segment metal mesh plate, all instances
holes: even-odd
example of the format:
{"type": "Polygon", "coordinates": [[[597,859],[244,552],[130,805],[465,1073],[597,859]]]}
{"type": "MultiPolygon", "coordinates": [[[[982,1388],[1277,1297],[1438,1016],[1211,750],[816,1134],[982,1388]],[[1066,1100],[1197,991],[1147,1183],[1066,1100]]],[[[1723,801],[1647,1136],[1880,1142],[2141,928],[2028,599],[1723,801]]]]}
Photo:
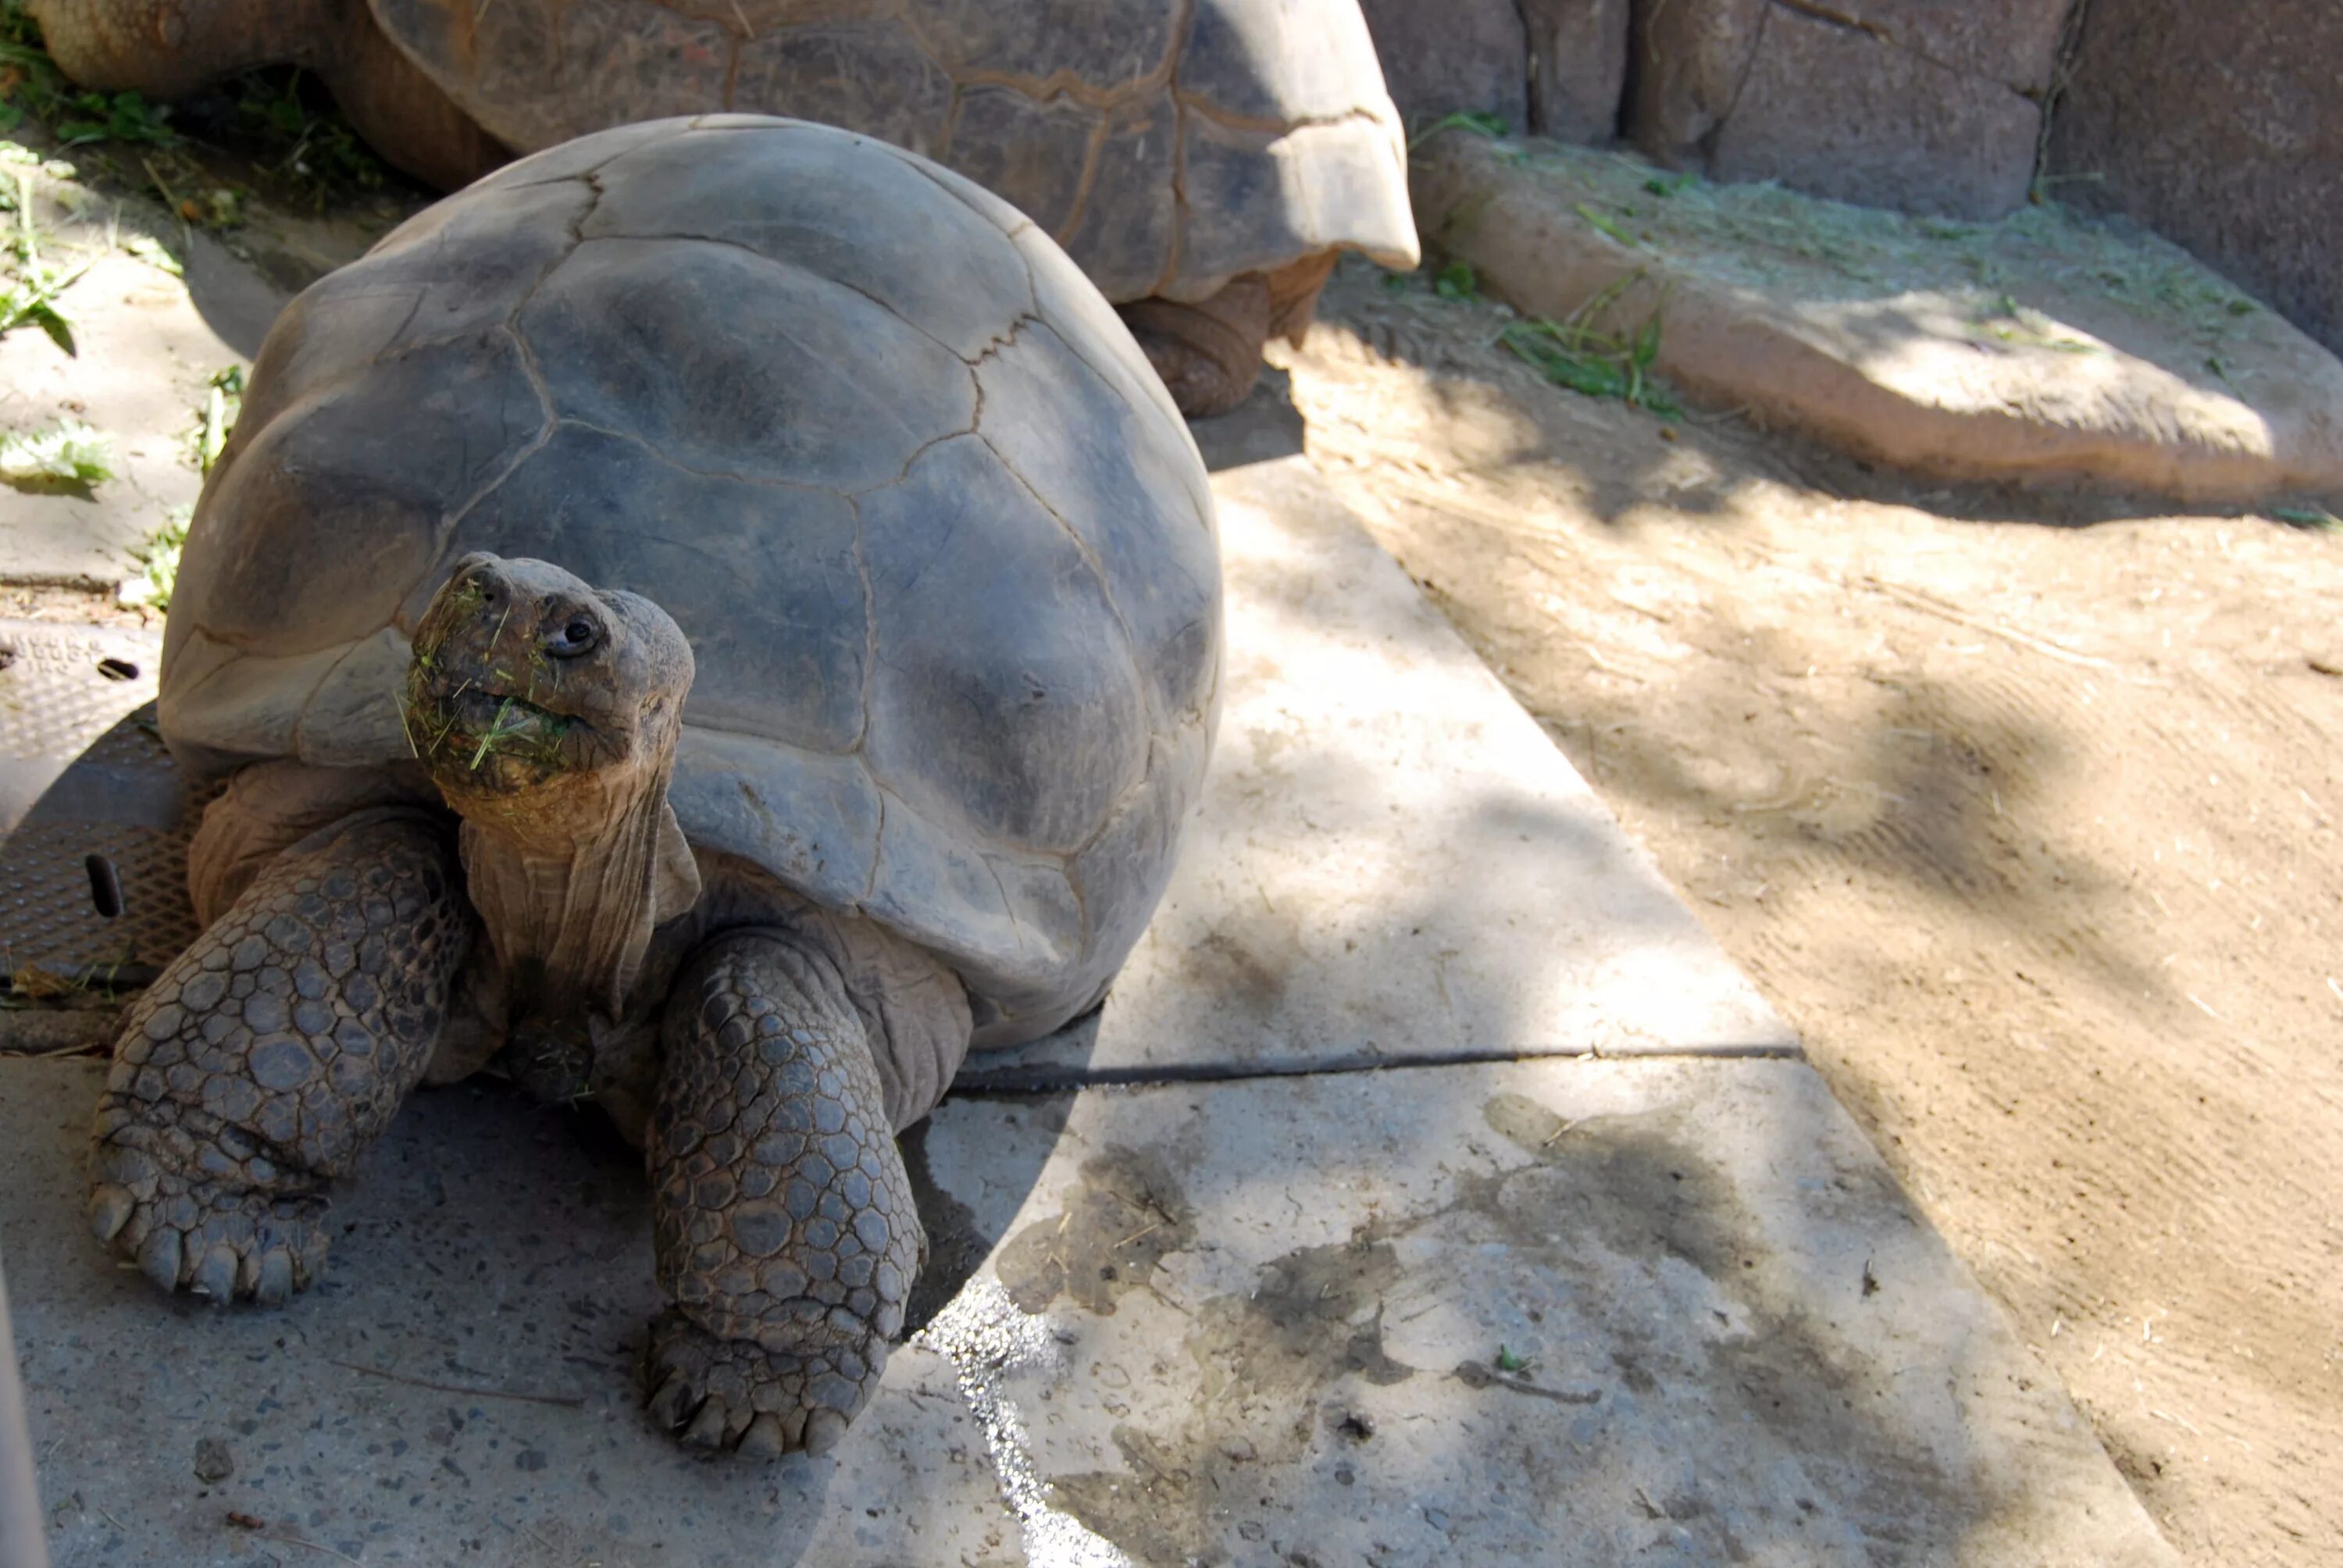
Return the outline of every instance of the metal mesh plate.
{"type": "Polygon", "coordinates": [[[62,984],[139,984],[191,942],[197,930],[186,889],[186,839],[199,809],[154,729],[153,707],[160,639],[131,631],[0,621],[0,973],[34,993],[62,984]]]}

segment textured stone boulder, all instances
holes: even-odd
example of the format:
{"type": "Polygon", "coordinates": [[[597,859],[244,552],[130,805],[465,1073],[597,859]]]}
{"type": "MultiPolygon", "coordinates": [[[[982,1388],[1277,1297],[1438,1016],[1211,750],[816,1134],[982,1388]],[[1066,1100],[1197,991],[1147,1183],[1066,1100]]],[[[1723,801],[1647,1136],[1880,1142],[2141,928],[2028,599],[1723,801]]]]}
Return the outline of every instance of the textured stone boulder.
{"type": "Polygon", "coordinates": [[[1440,5],[1429,0],[1363,0],[1363,5],[1393,100],[1406,121],[1418,127],[1457,110],[1494,115],[1509,126],[1574,142],[1607,143],[1616,132],[1625,74],[1630,0],[1461,0],[1440,5]]]}
{"type": "Polygon", "coordinates": [[[2084,486],[2217,505],[2343,492],[2343,362],[2167,244],[2132,229],[2097,226],[2054,206],[2029,206],[1994,225],[1960,224],[1821,200],[1779,187],[1665,179],[1641,159],[1543,142],[1510,143],[1453,131],[1427,140],[1413,162],[1413,200],[1430,245],[1473,264],[1482,286],[1527,317],[1564,323],[1594,310],[1596,327],[1624,338],[1656,330],[1655,368],[1694,397],[1866,458],[1933,477],[2084,486]]]}
{"type": "Polygon", "coordinates": [[[1651,156],[1725,180],[1777,180],[1803,191],[1851,202],[1968,218],[1998,216],[2026,199],[2042,126],[2039,101],[2049,86],[2069,0],[1993,0],[1960,6],[1885,0],[1638,0],[1632,45],[1636,85],[1628,112],[1630,138],[1651,156]]]}
{"type": "Polygon", "coordinates": [[[1528,54],[1522,15],[1513,0],[1458,0],[1453,5],[1431,5],[1423,0],[1363,0],[1363,5],[1392,96],[1404,121],[1415,127],[1456,110],[1494,115],[1512,128],[1528,123],[1528,54]]]}
{"type": "Polygon", "coordinates": [[[1520,0],[1530,54],[1531,127],[1538,134],[1571,143],[1600,144],[1611,141],[1618,132],[1627,70],[1631,15],[1631,0],[1520,0]]]}
{"type": "Polygon", "coordinates": [[[2085,15],[2070,82],[2056,111],[2050,152],[2061,197],[2083,205],[2117,207],[2175,239],[2271,301],[2332,349],[2343,350],[2343,109],[2338,106],[2338,75],[2343,68],[2343,8],[2329,0],[2292,0],[2247,6],[2210,6],[2184,0],[2095,0],[2085,15]]]}

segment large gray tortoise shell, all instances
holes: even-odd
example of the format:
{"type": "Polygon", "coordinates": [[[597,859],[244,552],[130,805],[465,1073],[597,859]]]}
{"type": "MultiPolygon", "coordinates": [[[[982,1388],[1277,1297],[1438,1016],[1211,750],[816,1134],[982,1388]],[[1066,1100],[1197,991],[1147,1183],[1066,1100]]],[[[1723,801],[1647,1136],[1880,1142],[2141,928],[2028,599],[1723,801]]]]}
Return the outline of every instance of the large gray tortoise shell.
{"type": "Polygon", "coordinates": [[[759,110],[838,124],[936,158],[1010,200],[1057,237],[1110,298],[1202,299],[1236,276],[1341,247],[1360,248],[1390,266],[1413,267],[1418,246],[1408,202],[1404,138],[1357,0],[729,0],[723,5],[653,0],[368,0],[382,31],[468,116],[510,146],[527,151],[628,121],[709,110],[759,110]]]}
{"type": "Polygon", "coordinates": [[[201,773],[283,756],[330,766],[385,766],[410,756],[394,701],[418,617],[456,559],[473,549],[548,559],[594,583],[646,594],[679,622],[698,660],[670,799],[695,843],[749,858],[828,908],[867,914],[941,956],[968,980],[984,1045],[1042,1034],[1102,995],[1159,899],[1203,772],[1219,697],[1220,582],[1212,499],[1189,433],[1113,311],[1049,237],[1005,204],[949,171],[868,138],[794,121],[718,116],[622,127],[525,159],[419,216],[290,304],[260,353],[239,426],[196,510],[169,618],[160,708],[165,739],[201,773]]]}

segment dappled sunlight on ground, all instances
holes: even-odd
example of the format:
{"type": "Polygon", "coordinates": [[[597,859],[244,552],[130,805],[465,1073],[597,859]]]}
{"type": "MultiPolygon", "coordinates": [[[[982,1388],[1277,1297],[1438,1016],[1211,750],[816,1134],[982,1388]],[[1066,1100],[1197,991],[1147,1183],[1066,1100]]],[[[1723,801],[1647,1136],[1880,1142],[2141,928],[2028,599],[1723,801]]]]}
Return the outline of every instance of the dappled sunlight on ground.
{"type": "Polygon", "coordinates": [[[2343,1457],[2343,1232],[2325,1195],[2343,1182],[2343,971],[2334,954],[2343,926],[2343,642],[2332,613],[2343,583],[2343,537],[2248,518],[2163,518],[2151,503],[1913,484],[1701,412],[1673,422],[1548,388],[1493,343],[1501,317],[1346,270],[1330,292],[1322,329],[1288,363],[1312,457],[1579,767],[1789,1021],[1907,1184],[2065,1379],[2177,1546],[2206,1563],[2258,1560],[2343,1535],[2343,1512],[2319,1478],[2343,1457]]]}

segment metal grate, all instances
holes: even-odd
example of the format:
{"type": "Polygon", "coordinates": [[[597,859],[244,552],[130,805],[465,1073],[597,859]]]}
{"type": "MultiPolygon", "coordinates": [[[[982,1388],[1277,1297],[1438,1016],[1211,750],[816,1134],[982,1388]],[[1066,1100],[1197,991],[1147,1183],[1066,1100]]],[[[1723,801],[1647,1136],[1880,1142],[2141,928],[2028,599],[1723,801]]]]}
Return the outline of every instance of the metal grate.
{"type": "Polygon", "coordinates": [[[35,988],[56,982],[139,985],[193,940],[197,930],[186,889],[186,844],[203,799],[191,794],[156,733],[152,713],[160,642],[139,633],[20,622],[0,624],[0,829],[10,829],[0,844],[0,977],[25,976],[35,988]]]}
{"type": "Polygon", "coordinates": [[[136,708],[155,697],[160,652],[159,639],[141,633],[22,621],[0,621],[0,759],[71,759],[136,708]]]}

